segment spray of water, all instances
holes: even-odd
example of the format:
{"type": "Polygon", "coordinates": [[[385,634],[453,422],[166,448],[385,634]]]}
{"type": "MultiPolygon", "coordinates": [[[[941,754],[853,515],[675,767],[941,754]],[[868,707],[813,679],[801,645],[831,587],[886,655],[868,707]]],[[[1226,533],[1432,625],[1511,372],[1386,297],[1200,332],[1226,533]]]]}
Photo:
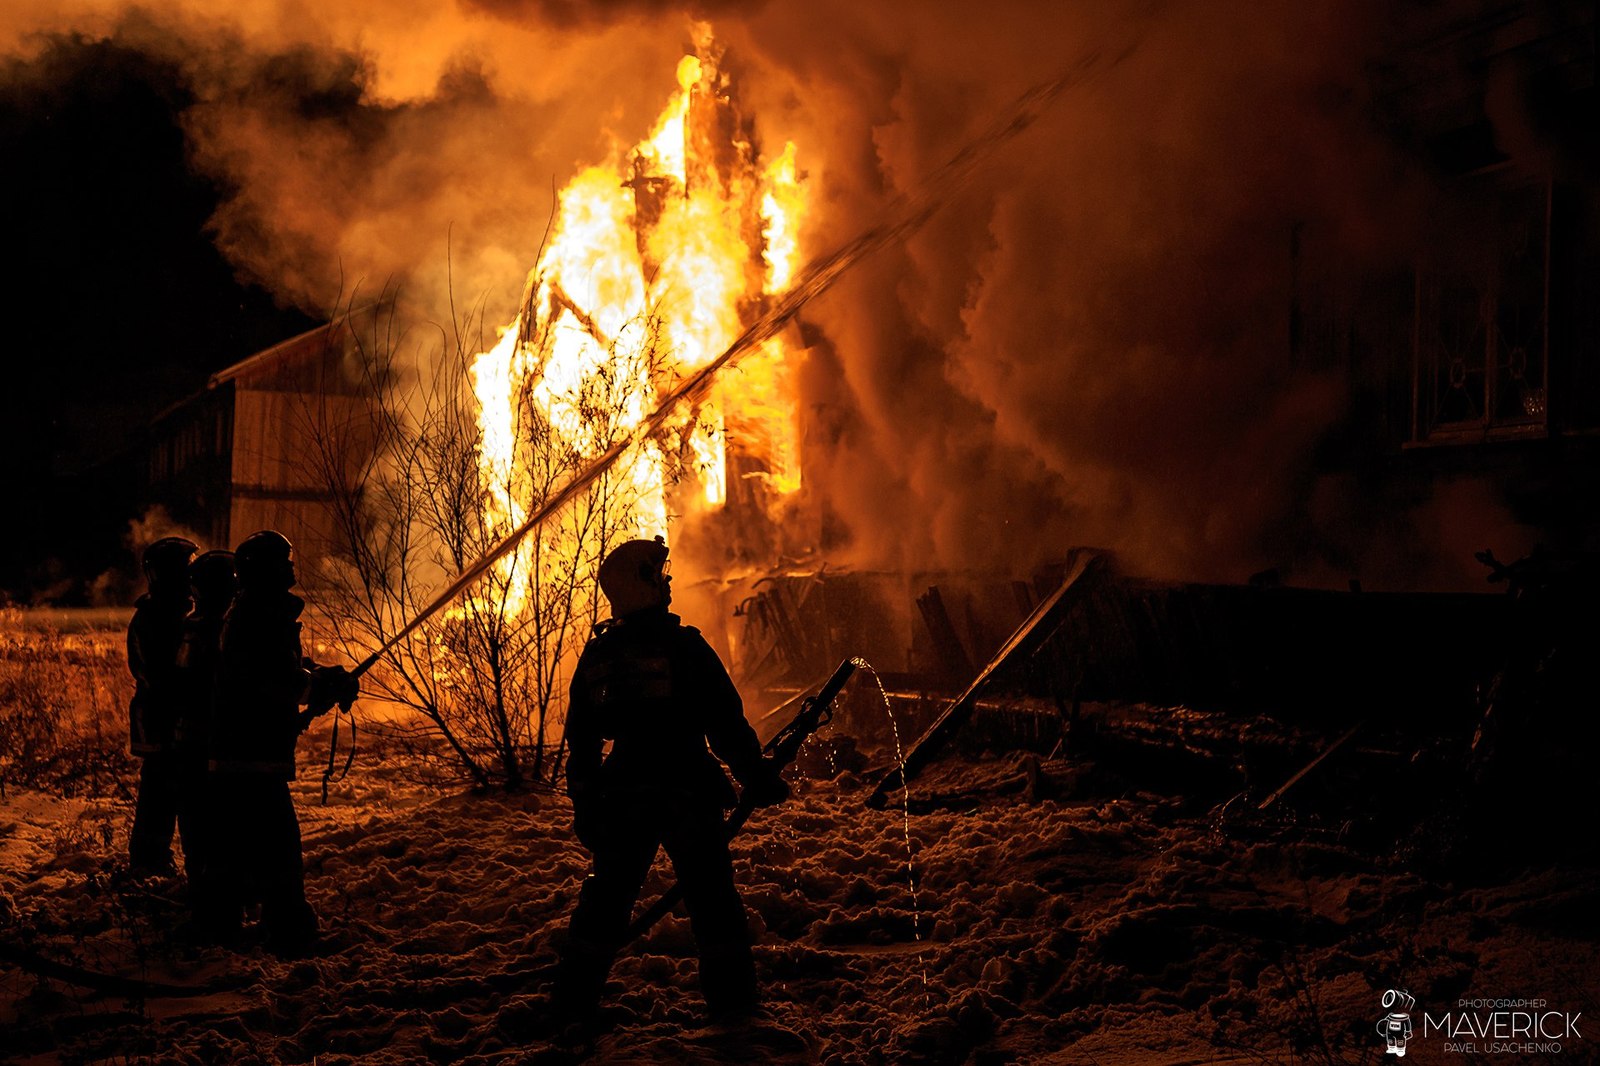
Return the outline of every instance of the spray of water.
{"type": "MultiPolygon", "coordinates": [[[[868,672],[876,685],[891,728],[897,765],[901,768],[901,781],[902,824],[906,851],[906,869],[912,904],[914,941],[921,944],[919,888],[916,875],[914,847],[909,818],[909,784],[905,781],[903,752],[896,720],[889,697],[880,676],[873,666],[863,658],[856,657],[851,660],[858,668],[868,672]]],[[[926,962],[922,961],[921,976],[924,998],[926,1007],[930,998],[926,962]]]]}

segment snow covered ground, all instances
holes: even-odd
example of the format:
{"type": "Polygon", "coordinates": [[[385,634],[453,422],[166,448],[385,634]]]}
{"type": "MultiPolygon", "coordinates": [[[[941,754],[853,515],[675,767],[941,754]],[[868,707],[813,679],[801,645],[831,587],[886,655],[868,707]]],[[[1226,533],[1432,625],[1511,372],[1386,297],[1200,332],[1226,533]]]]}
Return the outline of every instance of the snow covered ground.
{"type": "MultiPolygon", "coordinates": [[[[730,1063],[1026,1063],[1379,1062],[1382,990],[1404,986],[1417,998],[1409,1063],[1485,1061],[1421,1034],[1424,1010],[1440,1014],[1464,997],[1539,996],[1600,1026],[1593,870],[1545,865],[1496,876],[1431,877],[1312,829],[1252,824],[1224,833],[1210,814],[1158,794],[1099,795],[1079,769],[1047,761],[1030,782],[1026,755],[944,761],[913,785],[920,813],[865,810],[868,776],[801,782],[785,807],[758,813],[735,847],[738,874],[755,930],[769,1016],[744,1030],[708,1029],[702,1020],[688,922],[675,915],[624,954],[613,973],[607,1032],[589,1049],[554,1048],[548,1040],[546,966],[586,868],[564,797],[451,794],[409,783],[401,766],[363,761],[321,806],[319,774],[304,770],[298,787],[311,899],[324,920],[325,950],[300,962],[191,946],[173,931],[181,915],[179,883],[131,884],[117,872],[128,810],[108,801],[13,792],[0,803],[0,941],[99,971],[208,992],[130,1000],[35,976],[0,960],[0,1057],[16,1062],[339,1063],[509,1062],[730,1063]]],[[[1551,1054],[1521,1054],[1521,1061],[1590,1062],[1600,1031],[1551,1054]]],[[[648,891],[666,887],[664,857],[648,891]]]]}

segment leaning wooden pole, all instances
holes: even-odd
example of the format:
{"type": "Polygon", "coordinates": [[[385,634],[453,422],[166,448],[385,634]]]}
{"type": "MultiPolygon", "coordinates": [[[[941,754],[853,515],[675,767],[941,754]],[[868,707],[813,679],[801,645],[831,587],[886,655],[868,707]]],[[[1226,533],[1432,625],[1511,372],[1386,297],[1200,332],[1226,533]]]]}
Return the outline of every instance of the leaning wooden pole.
{"type": "Polygon", "coordinates": [[[1365,725],[1365,719],[1358,722],[1337,739],[1327,746],[1309,763],[1302,768],[1280,787],[1259,804],[1258,811],[1266,811],[1274,805],[1291,789],[1337,751],[1344,747],[1365,725]]]}
{"type": "Polygon", "coordinates": [[[1103,569],[1102,555],[1085,549],[1078,552],[1069,565],[1063,581],[1051,596],[1040,603],[1001,647],[967,687],[940,715],[911,748],[902,765],[887,772],[867,800],[868,807],[883,808],[893,792],[902,788],[935,758],[972,715],[979,695],[1000,668],[1015,657],[1032,654],[1053,632],[1061,613],[1070,604],[1079,600],[1092,584],[1091,576],[1103,569]]]}

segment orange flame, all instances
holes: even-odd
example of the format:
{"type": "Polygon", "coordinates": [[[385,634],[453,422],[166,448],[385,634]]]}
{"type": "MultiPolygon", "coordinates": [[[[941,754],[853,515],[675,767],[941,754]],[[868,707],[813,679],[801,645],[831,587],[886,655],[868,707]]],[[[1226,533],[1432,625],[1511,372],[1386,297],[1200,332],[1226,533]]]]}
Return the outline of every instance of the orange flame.
{"type": "MultiPolygon", "coordinates": [[[[806,198],[792,142],[763,169],[736,113],[718,51],[705,33],[699,55],[687,55],[677,64],[677,87],[647,137],[625,156],[584,169],[561,191],[551,239],[530,275],[523,312],[472,365],[480,434],[479,464],[490,524],[510,530],[521,522],[538,496],[538,453],[554,449],[575,463],[591,458],[641,423],[676,381],[719,355],[743,329],[743,320],[763,297],[786,291],[796,268],[806,198]]],[[[669,512],[720,509],[728,499],[728,448],[738,448],[773,502],[799,489],[798,444],[787,347],[773,339],[717,385],[711,401],[623,459],[612,484],[621,517],[616,538],[665,533],[669,512]],[[699,486],[695,493],[669,487],[680,480],[699,486]]],[[[526,564],[526,554],[513,554],[502,565],[526,564]]]]}

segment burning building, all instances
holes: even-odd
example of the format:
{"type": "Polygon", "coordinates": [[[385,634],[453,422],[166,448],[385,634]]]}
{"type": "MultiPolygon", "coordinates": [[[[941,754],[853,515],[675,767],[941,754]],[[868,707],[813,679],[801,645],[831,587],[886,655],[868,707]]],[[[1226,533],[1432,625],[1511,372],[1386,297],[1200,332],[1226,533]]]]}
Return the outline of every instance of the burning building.
{"type": "MultiPolygon", "coordinates": [[[[1269,320],[1282,329],[1240,395],[1316,378],[1349,397],[1348,425],[1301,476],[1331,498],[1352,487],[1381,507],[1420,511],[1435,486],[1509,500],[1520,532],[1536,527],[1573,546],[1592,528],[1594,364],[1584,289],[1593,272],[1592,197],[1581,181],[1502,150],[1488,133],[1500,86],[1510,77],[1544,85],[1564,109],[1592,92],[1592,17],[1571,24],[1485,15],[1462,5],[1411,19],[1390,41],[1369,87],[1382,134],[1430,178],[1415,229],[1378,254],[1353,254],[1315,220],[1286,223],[1269,277],[1239,280],[1276,300],[1269,320]]],[[[677,67],[677,89],[646,138],[568,184],[517,318],[475,365],[485,481],[503,529],[514,529],[557,479],[529,442],[554,440],[579,465],[639,425],[673,384],[714,358],[789,284],[806,257],[796,243],[809,205],[800,169],[805,145],[764,145],[741,108],[720,47],[705,32],[677,67]]],[[[801,682],[828,666],[836,644],[874,645],[884,661],[918,674],[951,662],[978,663],[1041,594],[910,564],[897,571],[822,576],[817,563],[829,511],[806,491],[811,472],[795,371],[803,344],[794,331],[745,356],[709,397],[630,450],[614,478],[626,506],[614,530],[634,536],[669,531],[678,550],[718,581],[719,613],[740,618],[725,639],[747,672],[801,682]]],[[[1378,585],[1407,570],[1406,552],[1452,554],[1458,575],[1473,568],[1464,545],[1408,545],[1383,561],[1360,542],[1376,516],[1351,513],[1270,561],[1324,586],[1366,573],[1378,585]]],[[[1140,568],[1158,567],[1160,558],[1119,528],[1140,568]]],[[[1149,538],[1182,543],[1190,533],[1146,520],[1149,538]]],[[[1061,557],[1067,541],[1048,551],[1031,542],[1024,554],[1061,557]]],[[[1126,374],[1109,366],[1104,375],[1114,391],[1126,374]]],[[[1109,460],[1134,485],[1131,461],[1109,460]]],[[[1059,513],[1040,525],[1046,536],[1064,522],[1059,513]]],[[[1251,552],[1222,544],[1231,563],[1251,552]]],[[[1225,499],[1205,502],[1220,515],[1231,506],[1225,499]]]]}
{"type": "MultiPolygon", "coordinates": [[[[677,69],[677,88],[649,136],[620,157],[581,171],[563,191],[548,243],[530,276],[521,314],[473,367],[483,445],[483,469],[493,506],[511,528],[520,523],[527,498],[539,496],[537,460],[527,448],[536,439],[585,461],[599,455],[616,435],[634,430],[674,385],[722,353],[770,297],[787,289],[798,266],[797,234],[805,204],[792,141],[765,159],[757,149],[753,127],[740,110],[720,49],[705,31],[696,54],[684,56],[677,69]]],[[[713,393],[626,455],[617,489],[629,514],[622,524],[639,536],[664,532],[669,520],[686,519],[716,569],[769,565],[781,551],[777,513],[800,487],[799,429],[791,382],[794,341],[779,337],[746,355],[713,393]]]]}
{"type": "MultiPolygon", "coordinates": [[[[707,390],[653,423],[657,406],[793,293],[827,226],[803,139],[772,139],[741,103],[736,63],[702,24],[653,123],[565,184],[515,316],[471,363],[478,471],[491,541],[520,528],[574,477],[622,447],[577,514],[556,515],[506,564],[537,581],[541,567],[587,568],[616,539],[666,533],[704,600],[694,612],[750,682],[800,687],[852,648],[906,677],[951,685],[971,674],[1050,590],[1049,574],[1075,542],[1115,547],[1135,572],[1229,582],[1270,565],[1289,583],[1462,589],[1479,577],[1470,552],[1492,544],[1515,556],[1538,534],[1567,549],[1593,542],[1597,400],[1592,310],[1594,196],[1580,160],[1540,153],[1538,121],[1516,131],[1509,83],[1559,118],[1593,97],[1593,12],[1532,13],[1459,4],[1397,18],[1363,81],[1360,145],[1378,142],[1406,175],[1412,226],[1354,248],[1347,218],[1323,191],[1287,196],[1295,170],[1240,171],[1242,191],[1209,206],[1224,220],[1185,232],[1170,219],[1135,215],[1143,231],[1065,254],[1048,227],[1093,213],[1056,194],[1020,196],[1040,176],[1014,158],[975,181],[997,260],[1045,249],[1048,283],[999,268],[945,211],[937,238],[886,254],[963,280],[939,290],[966,305],[935,310],[886,305],[817,306],[749,350],[707,390]],[[872,427],[843,444],[814,431],[833,400],[872,427]],[[1116,284],[1072,259],[1115,261],[1130,248],[1135,267],[1116,284]],[[1044,338],[1014,332],[1011,322],[1053,322],[1054,307],[1071,327],[1044,338]],[[855,376],[834,395],[816,383],[847,364],[855,376]],[[909,373],[899,407],[877,395],[909,373]],[[929,337],[901,338],[899,325],[926,327],[929,337]],[[1129,307],[1156,292],[1172,306],[1129,307]]],[[[316,504],[315,489],[274,471],[234,472],[264,444],[202,454],[180,441],[228,434],[219,412],[208,429],[175,417],[158,452],[164,486],[188,477],[204,487],[167,494],[181,517],[186,493],[236,526],[274,521],[267,504],[316,504]]],[[[251,362],[216,378],[216,405],[253,394],[251,362]]],[[[1033,94],[1034,105],[996,119],[1032,123],[1053,96],[1033,94]]],[[[1080,197],[1121,203],[1101,182],[1080,197]]],[[[1217,169],[1197,150],[1184,167],[1217,169]]],[[[1083,67],[1109,81],[1111,62],[1083,67]]]]}
{"type": "Polygon", "coordinates": [[[675,90],[644,141],[578,173],[562,191],[546,244],[529,277],[520,313],[471,367],[478,417],[480,468],[490,522],[504,534],[523,525],[528,515],[614,446],[629,442],[618,460],[587,491],[580,515],[557,515],[506,563],[540,580],[541,567],[593,566],[611,542],[672,532],[675,549],[717,575],[767,570],[796,547],[791,537],[802,523],[800,426],[792,381],[798,341],[782,332],[742,355],[737,368],[638,440],[628,442],[667,395],[725,351],[795,278],[806,201],[794,142],[763,152],[708,27],[700,27],[696,50],[678,62],[675,90]]]}

